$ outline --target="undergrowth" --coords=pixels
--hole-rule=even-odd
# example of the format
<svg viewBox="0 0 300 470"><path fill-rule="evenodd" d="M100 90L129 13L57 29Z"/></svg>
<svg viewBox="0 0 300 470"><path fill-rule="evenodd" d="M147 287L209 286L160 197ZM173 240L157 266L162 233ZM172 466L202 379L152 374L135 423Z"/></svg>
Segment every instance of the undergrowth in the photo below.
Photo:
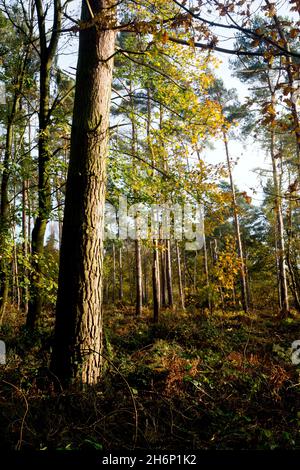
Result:
<svg viewBox="0 0 300 470"><path fill-rule="evenodd" d="M217 313L211 316L196 313L164 312L158 325L152 325L148 311L138 320L131 309L118 308L105 312L105 368L102 382L96 387L83 391L74 390L57 392L54 378L48 368L51 349L51 330L49 326L34 337L28 336L22 325L5 325L0 336L7 342L8 358L6 366L0 366L1 447L7 449L42 449L57 450L88 449L93 450L134 449L165 449L296 449L300 449L299 428L300 421L299 366L291 364L291 342L298 340L300 321L295 318L280 323L269 314Z"/></svg>

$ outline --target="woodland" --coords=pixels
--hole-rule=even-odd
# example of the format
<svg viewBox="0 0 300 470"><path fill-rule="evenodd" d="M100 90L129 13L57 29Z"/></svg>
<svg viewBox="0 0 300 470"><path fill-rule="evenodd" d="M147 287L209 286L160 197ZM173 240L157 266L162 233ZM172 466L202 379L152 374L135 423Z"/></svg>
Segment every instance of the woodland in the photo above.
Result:
<svg viewBox="0 0 300 470"><path fill-rule="evenodd" d="M300 450L300 0L0 0L0 449L48 451L175 450ZM259 182L250 195L235 171L245 158L235 152L240 144L259 150L262 160L255 170ZM248 91L246 97L220 77L221 60L225 60L235 81ZM209 159L211 152L218 152L218 164Z"/></svg>

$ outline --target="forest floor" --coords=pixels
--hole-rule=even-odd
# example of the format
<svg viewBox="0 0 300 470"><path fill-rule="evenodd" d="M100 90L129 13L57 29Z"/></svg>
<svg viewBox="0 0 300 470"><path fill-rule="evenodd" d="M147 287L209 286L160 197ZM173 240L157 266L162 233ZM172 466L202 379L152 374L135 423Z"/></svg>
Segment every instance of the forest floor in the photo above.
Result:
<svg viewBox="0 0 300 470"><path fill-rule="evenodd" d="M152 325L149 311L137 320L132 309L121 305L105 311L105 370L103 382L92 389L84 391L56 392L53 383L54 379L48 369L51 339L49 326L33 338L28 336L21 324L20 318L2 328L1 336L6 342L8 354L7 364L0 366L0 447L4 449L101 449L105 450L138 449L154 450L251 449L300 449L300 367L291 362L291 343L300 339L300 319L295 317L281 322L268 312L245 314L236 312L218 313L209 316L194 312L185 313L166 311L162 313L159 324Z"/></svg>

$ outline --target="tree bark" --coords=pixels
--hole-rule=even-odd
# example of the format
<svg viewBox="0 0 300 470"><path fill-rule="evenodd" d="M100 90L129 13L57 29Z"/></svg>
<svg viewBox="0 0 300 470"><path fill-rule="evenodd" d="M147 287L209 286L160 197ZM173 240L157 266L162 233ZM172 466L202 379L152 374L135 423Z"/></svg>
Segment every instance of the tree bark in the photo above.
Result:
<svg viewBox="0 0 300 470"><path fill-rule="evenodd" d="M66 196L60 262L58 294L56 312L55 340L52 359L52 367L54 372L63 383L68 384L74 379L84 384L91 385L97 383L101 377L102 369L103 326L102 321L103 236L106 176L106 159L108 148L108 135L114 48L115 48L115 33L110 27L114 21L114 0L90 1L89 5L97 19L97 25L80 31L78 63L71 140L70 162L66 188ZM91 20L87 1L82 1L82 22Z"/></svg>

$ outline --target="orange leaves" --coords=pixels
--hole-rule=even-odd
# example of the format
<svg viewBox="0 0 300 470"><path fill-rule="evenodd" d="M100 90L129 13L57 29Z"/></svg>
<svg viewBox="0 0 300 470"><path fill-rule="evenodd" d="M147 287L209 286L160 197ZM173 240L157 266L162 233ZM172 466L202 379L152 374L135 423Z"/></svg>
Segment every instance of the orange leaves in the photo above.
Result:
<svg viewBox="0 0 300 470"><path fill-rule="evenodd" d="M242 192L240 194L244 199L247 204L251 204L252 200L252 198L248 195L246 191Z"/></svg>
<svg viewBox="0 0 300 470"><path fill-rule="evenodd" d="M168 38L169 37L167 32L165 31L164 31L161 38L162 38L162 43L165 44L167 42Z"/></svg>

